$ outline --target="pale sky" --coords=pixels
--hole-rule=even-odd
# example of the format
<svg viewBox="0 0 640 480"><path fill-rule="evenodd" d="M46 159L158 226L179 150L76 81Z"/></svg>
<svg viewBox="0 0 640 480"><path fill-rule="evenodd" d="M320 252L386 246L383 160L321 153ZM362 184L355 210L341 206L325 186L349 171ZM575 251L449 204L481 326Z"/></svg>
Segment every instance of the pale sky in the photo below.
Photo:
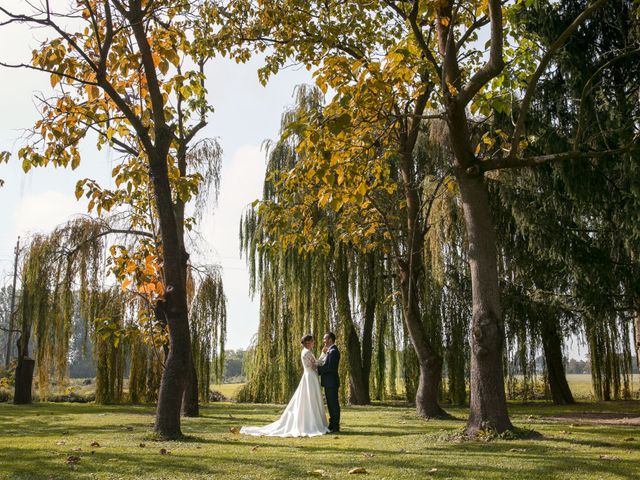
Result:
<svg viewBox="0 0 640 480"><path fill-rule="evenodd" d="M248 296L248 275L244 259L240 259L238 235L240 216L245 207L261 195L266 158L261 148L263 140L276 138L283 110L294 101L292 97L295 86L313 81L306 70L285 69L264 88L258 81L256 72L260 64L259 59L243 65L224 59L213 59L207 72L207 87L211 104L216 108L202 137L217 137L223 149L221 190L217 208L204 215L199 228L204 240L202 263L218 263L222 265L224 285L228 301L228 319L227 346L234 349L247 347L258 327L258 306ZM38 72L0 68L0 151L9 150L13 155L9 165L0 164L0 177L6 181L0 192L0 286L8 283L12 268L13 250L18 235L24 237L35 231L48 231L77 214L86 213L86 204L75 200L74 189L77 179L89 177L111 186L110 174L112 158L107 150L98 151L90 141L84 143L82 165L76 170L45 168L33 169L26 175L22 171L16 154L23 142L23 131L33 125L38 115L33 95L51 92L48 76ZM0 61L28 63L37 39L45 38L45 31L29 31L19 26L0 28ZM15 0L0 0L3 6L13 7L25 3Z"/></svg>

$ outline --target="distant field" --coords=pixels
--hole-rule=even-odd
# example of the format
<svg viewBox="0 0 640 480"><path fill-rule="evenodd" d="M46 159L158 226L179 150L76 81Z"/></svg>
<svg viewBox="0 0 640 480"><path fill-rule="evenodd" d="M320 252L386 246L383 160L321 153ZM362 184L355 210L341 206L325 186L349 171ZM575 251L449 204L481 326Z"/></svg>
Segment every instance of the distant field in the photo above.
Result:
<svg viewBox="0 0 640 480"><path fill-rule="evenodd" d="M227 398L231 400L235 398L235 396L240 388L245 384L243 383L232 383L228 384L218 384L210 386L212 389L221 393Z"/></svg>
<svg viewBox="0 0 640 480"><path fill-rule="evenodd" d="M568 374L567 379L572 392L576 399L585 400L594 400L593 395L590 374ZM234 383L232 384L220 384L212 385L212 389L220 392L229 399L234 399L237 393L244 383ZM640 375L634 374L632 377L632 389L635 398L640 390Z"/></svg>
<svg viewBox="0 0 640 480"><path fill-rule="evenodd" d="M567 378L571 391L576 399L593 399L593 394L591 382L591 374L568 374ZM640 374L633 374L631 379L632 383L632 392L634 392L634 396L636 396L640 387Z"/></svg>

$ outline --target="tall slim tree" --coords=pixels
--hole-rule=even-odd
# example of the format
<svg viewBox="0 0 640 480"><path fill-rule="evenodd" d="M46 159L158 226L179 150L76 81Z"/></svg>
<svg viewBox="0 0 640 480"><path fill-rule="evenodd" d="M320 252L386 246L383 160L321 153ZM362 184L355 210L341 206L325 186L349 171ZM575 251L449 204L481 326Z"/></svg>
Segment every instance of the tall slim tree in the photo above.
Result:
<svg viewBox="0 0 640 480"><path fill-rule="evenodd" d="M196 45L199 35L194 22L198 7L182 1L84 0L69 10L57 12L49 4L26 13L14 13L1 6L2 23L17 23L32 27L44 27L54 34L53 38L42 43L35 51L30 64L4 66L38 69L47 73L57 94L41 104L42 117L35 126L33 140L18 152L25 168L52 165L77 167L80 161L79 143L93 130L99 133L99 144L108 143L126 153L128 158L137 159L149 175L153 193L150 204L157 214L162 252L163 301L160 308L169 330L170 344L159 394L155 430L162 437L173 438L181 437L180 414L186 377L184 373L192 366L186 286L186 267L188 256L184 244L180 208L175 199L188 200L197 188L202 176L192 175L172 184L172 179L180 178L181 140L190 139L205 125L204 114L209 110L206 103L202 67L208 58ZM127 179L135 190L147 186L126 166L119 173L132 174ZM178 114L178 103L188 106L188 115ZM69 16L75 17L77 22L69 24L60 20ZM102 200L101 207L113 205L113 199Z"/></svg>

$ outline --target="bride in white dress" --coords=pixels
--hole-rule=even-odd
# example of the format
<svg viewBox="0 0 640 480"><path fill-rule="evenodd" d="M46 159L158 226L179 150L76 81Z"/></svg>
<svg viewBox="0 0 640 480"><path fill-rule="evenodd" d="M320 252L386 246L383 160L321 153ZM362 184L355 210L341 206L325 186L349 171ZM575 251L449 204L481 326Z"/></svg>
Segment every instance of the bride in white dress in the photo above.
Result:
<svg viewBox="0 0 640 480"><path fill-rule="evenodd" d="M315 340L310 334L302 338L303 349L301 355L304 372L296 390L280 418L271 424L261 427L250 426L241 428L240 433L249 435L260 436L294 437L317 436L322 435L328 432L328 424L325 414L322 400L321 389L317 369L318 362L311 350L315 344Z"/></svg>

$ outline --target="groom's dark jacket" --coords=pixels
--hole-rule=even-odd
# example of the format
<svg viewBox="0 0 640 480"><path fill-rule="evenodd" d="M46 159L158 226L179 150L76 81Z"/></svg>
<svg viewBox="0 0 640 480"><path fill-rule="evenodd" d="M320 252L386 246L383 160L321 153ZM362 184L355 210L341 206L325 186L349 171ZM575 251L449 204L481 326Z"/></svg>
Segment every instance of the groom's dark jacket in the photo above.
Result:
<svg viewBox="0 0 640 480"><path fill-rule="evenodd" d="M331 346L327 352L324 364L318 366L318 372L321 377L321 385L326 388L338 388L340 384L338 370L340 359L340 352L335 344Z"/></svg>

